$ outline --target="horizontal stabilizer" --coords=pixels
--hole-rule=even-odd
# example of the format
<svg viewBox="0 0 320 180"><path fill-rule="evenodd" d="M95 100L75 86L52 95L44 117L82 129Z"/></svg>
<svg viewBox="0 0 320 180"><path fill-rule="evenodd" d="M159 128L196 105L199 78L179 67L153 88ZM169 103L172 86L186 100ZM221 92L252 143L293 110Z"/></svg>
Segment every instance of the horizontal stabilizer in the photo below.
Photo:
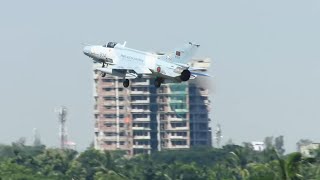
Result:
<svg viewBox="0 0 320 180"><path fill-rule="evenodd" d="M207 70L207 68L201 67L192 67L188 65L190 64L177 63L173 62L173 63L186 69L189 69L191 71Z"/></svg>
<svg viewBox="0 0 320 180"><path fill-rule="evenodd" d="M191 73L192 75L201 76L211 77L212 76L206 73L199 72L191 71Z"/></svg>

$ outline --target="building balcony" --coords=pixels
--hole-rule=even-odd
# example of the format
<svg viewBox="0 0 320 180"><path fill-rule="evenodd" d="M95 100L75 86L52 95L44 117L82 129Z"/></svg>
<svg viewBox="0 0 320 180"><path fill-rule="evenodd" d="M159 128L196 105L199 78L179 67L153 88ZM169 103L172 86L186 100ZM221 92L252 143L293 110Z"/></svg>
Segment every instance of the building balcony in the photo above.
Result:
<svg viewBox="0 0 320 180"><path fill-rule="evenodd" d="M131 112L135 113L136 111L137 113L141 112L141 113L145 111L144 109L131 109Z"/></svg>
<svg viewBox="0 0 320 180"><path fill-rule="evenodd" d="M149 86L149 80L142 82L133 82L132 81L131 86Z"/></svg>
<svg viewBox="0 0 320 180"><path fill-rule="evenodd" d="M100 95L107 96L116 96L116 92L114 91L105 91L103 90L100 94Z"/></svg>
<svg viewBox="0 0 320 180"><path fill-rule="evenodd" d="M179 131L183 130L184 131L189 130L189 127L178 127L172 128L174 127L171 127L167 128L167 130L174 131Z"/></svg>
<svg viewBox="0 0 320 180"><path fill-rule="evenodd" d="M132 121L137 122L149 122L150 120L150 118L136 118Z"/></svg>
<svg viewBox="0 0 320 180"><path fill-rule="evenodd" d="M168 104L169 103L169 99L163 99L161 100L157 100L157 103L162 104Z"/></svg>
<svg viewBox="0 0 320 180"><path fill-rule="evenodd" d="M187 109L175 109L172 111L179 113L186 113L190 111Z"/></svg>
<svg viewBox="0 0 320 180"><path fill-rule="evenodd" d="M106 150L117 150L117 146L115 145L109 145L102 143L101 142L100 147L101 149Z"/></svg>
<svg viewBox="0 0 320 180"><path fill-rule="evenodd" d="M105 88L115 87L115 83L113 82L102 82L104 83L100 83L100 87Z"/></svg>
<svg viewBox="0 0 320 180"><path fill-rule="evenodd" d="M102 118L99 120L99 123L113 123L117 122L117 119L115 118L104 118L106 117Z"/></svg>
<svg viewBox="0 0 320 180"><path fill-rule="evenodd" d="M173 136L171 135L167 138L172 139L188 139L188 137L186 136Z"/></svg>
<svg viewBox="0 0 320 180"><path fill-rule="evenodd" d="M187 101L179 100L169 100L168 102L171 104L178 104L182 103L185 104L186 102Z"/></svg>
<svg viewBox="0 0 320 180"><path fill-rule="evenodd" d="M133 148L138 149L151 149L151 146L149 145L133 145Z"/></svg>
<svg viewBox="0 0 320 180"><path fill-rule="evenodd" d="M94 114L99 114L101 112L97 109L94 109Z"/></svg>
<svg viewBox="0 0 320 180"><path fill-rule="evenodd" d="M174 122L186 121L186 119L180 118L175 117L177 118L175 118L169 117L168 120Z"/></svg>
<svg viewBox="0 0 320 180"><path fill-rule="evenodd" d="M205 105L207 109L210 109L210 106L211 104L209 100L191 100L190 103L190 105L194 105L198 106Z"/></svg>
<svg viewBox="0 0 320 180"><path fill-rule="evenodd" d="M116 100L104 100L103 103L104 106L113 106L117 105L117 104ZM127 104L126 101L122 100L123 101L118 101L118 105L126 105Z"/></svg>
<svg viewBox="0 0 320 180"><path fill-rule="evenodd" d="M152 130L148 127L132 127L132 130Z"/></svg>
<svg viewBox="0 0 320 180"><path fill-rule="evenodd" d="M208 95L208 90L203 90L205 91L200 91L200 95L203 96L208 96L209 94Z"/></svg>
<svg viewBox="0 0 320 180"><path fill-rule="evenodd" d="M187 149L191 147L188 145L172 145L167 147L169 148L167 149Z"/></svg>
<svg viewBox="0 0 320 180"><path fill-rule="evenodd" d="M110 132L116 132L117 131L117 127L115 126L107 127L104 125L100 125L100 127L97 127L101 130L99 131Z"/></svg>
<svg viewBox="0 0 320 180"><path fill-rule="evenodd" d="M104 109L100 112L102 113L107 114L114 114L118 111L115 109Z"/></svg>
<svg viewBox="0 0 320 180"><path fill-rule="evenodd" d="M123 106L128 104L127 101L123 101L125 100L121 101L118 101L119 105Z"/></svg>
<svg viewBox="0 0 320 180"><path fill-rule="evenodd" d="M171 93L169 89L165 90L160 90L156 93L159 94L164 95L168 94L172 94Z"/></svg>
<svg viewBox="0 0 320 180"><path fill-rule="evenodd" d="M148 113L151 111L149 109L145 110L146 109L131 109L131 112L134 113Z"/></svg>
<svg viewBox="0 0 320 180"><path fill-rule="evenodd" d="M149 104L150 102L150 100L148 99L146 100L134 100L130 102L133 104Z"/></svg>
<svg viewBox="0 0 320 180"><path fill-rule="evenodd" d="M133 139L138 140L147 140L152 138L149 136L133 136Z"/></svg>
<svg viewBox="0 0 320 180"><path fill-rule="evenodd" d="M186 95L189 94L185 91L171 91L171 93L170 94L174 96L182 95Z"/></svg>
<svg viewBox="0 0 320 180"><path fill-rule="evenodd" d="M102 137L98 137L99 140L108 141L108 140L111 141L116 141L117 140L117 136L104 136Z"/></svg>
<svg viewBox="0 0 320 180"><path fill-rule="evenodd" d="M116 101L114 100L105 100L103 103L103 105L107 106L110 105L116 105Z"/></svg>
<svg viewBox="0 0 320 180"><path fill-rule="evenodd" d="M119 139L121 141L127 141L129 137L125 136L120 136Z"/></svg>
<svg viewBox="0 0 320 180"><path fill-rule="evenodd" d="M163 144L162 149L188 149L191 147L188 145L174 145L166 144L168 145L164 145Z"/></svg>
<svg viewBox="0 0 320 180"><path fill-rule="evenodd" d="M148 91L131 91L130 94L137 95L148 95L151 93Z"/></svg>

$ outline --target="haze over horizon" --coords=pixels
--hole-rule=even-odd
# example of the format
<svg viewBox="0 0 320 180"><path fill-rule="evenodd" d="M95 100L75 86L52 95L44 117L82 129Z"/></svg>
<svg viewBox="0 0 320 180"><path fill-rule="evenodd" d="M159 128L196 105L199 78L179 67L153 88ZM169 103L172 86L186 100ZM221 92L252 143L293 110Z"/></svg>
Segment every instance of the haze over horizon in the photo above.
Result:
<svg viewBox="0 0 320 180"><path fill-rule="evenodd" d="M211 57L214 75L212 86L215 90L212 106L213 122L221 124L225 142L230 138L237 144L252 141L262 141L267 136L284 136L286 152L296 151L296 142L300 139L309 139L320 143L320 137L317 133L320 116L319 106L320 100L320 67L320 23L320 2L315 0L305 1L290 0L280 1L255 1L251 0L237 1L195 1L185 2L164 0L155 2L147 1L129 1L125 3L117 1L36 1L5 1L1 3L0 10L1 27L0 32L0 80L2 84L0 94L0 124L0 143L10 143L24 136L31 143L33 128L37 128L45 145L58 147L58 120L54 109L62 104L68 108L67 125L70 140L77 143L78 150L84 150L93 139L93 92L92 61L82 53L83 43L103 44L109 41L123 42L127 40L127 46L136 49L150 51L169 51L190 41L195 42L201 45L195 58Z"/></svg>

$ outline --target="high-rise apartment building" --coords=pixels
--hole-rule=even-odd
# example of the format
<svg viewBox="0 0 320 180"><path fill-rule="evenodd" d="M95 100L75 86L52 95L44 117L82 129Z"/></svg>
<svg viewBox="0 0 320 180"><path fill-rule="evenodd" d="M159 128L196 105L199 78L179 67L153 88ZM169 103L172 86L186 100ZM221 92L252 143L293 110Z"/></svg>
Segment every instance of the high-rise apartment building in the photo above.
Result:
<svg viewBox="0 0 320 180"><path fill-rule="evenodd" d="M211 129L209 126L209 120L208 116L209 108L208 89L203 88L197 83L191 83L187 82L179 83L163 83L160 88L155 88L152 79L145 77L131 80L129 88L123 88L122 83L123 79L117 77L107 76L103 78L99 76L99 73L95 72L94 76L95 84L94 92L95 104L94 112L95 122L95 148L103 150L125 150L131 155L142 153L150 153L153 151L159 151L165 149L184 149L199 145L211 145ZM201 66L206 68L207 61L202 60L195 62L194 66Z"/></svg>

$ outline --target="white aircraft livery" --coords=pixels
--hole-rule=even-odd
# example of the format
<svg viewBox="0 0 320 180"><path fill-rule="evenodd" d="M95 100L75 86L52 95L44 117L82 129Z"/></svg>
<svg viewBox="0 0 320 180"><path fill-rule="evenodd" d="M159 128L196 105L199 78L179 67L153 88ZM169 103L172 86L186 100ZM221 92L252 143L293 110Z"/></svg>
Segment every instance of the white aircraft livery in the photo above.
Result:
<svg viewBox="0 0 320 180"><path fill-rule="evenodd" d="M188 65L188 60L189 62L200 45L195 44L190 42L183 47L172 52L163 54L146 52L129 48L125 46L126 42L122 44L114 42L110 42L105 45L91 45L85 46L83 50L84 54L92 58L95 63L101 63L103 67L95 69L101 72L103 77L107 74L124 78L123 85L124 87L128 87L130 83L129 79L139 78L143 76L150 76L154 77L154 84L156 88L160 87L162 82L171 82L178 83L196 78L198 76L207 76L209 75L197 71L198 69L193 68Z"/></svg>

